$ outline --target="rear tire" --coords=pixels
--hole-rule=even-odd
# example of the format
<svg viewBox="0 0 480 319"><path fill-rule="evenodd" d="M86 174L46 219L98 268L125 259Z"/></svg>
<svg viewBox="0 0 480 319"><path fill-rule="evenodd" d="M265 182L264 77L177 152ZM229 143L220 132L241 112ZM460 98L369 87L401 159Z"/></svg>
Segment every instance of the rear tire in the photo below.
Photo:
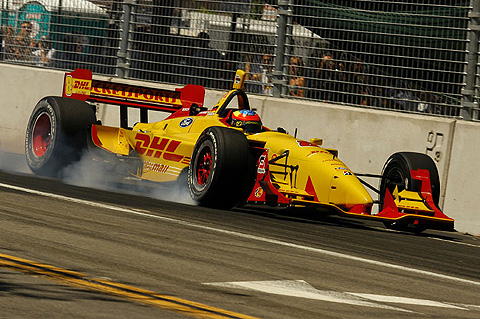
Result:
<svg viewBox="0 0 480 319"><path fill-rule="evenodd" d="M392 194L397 185L399 192L405 189L411 191L419 192L421 189L421 182L412 178L410 171L412 170L425 169L429 171L431 184L433 201L438 208L440 193L440 184L438 170L433 160L426 154L410 152L400 152L390 156L383 168L380 189L380 199L381 205L380 210L383 209L383 202L387 188ZM404 230L419 233L427 228L423 225L409 225L399 222L383 222L387 228L398 230Z"/></svg>
<svg viewBox="0 0 480 319"><path fill-rule="evenodd" d="M230 209L248 196L249 188L252 184L250 179L253 175L251 171L256 168L250 164L252 161L247 139L243 133L234 129L219 127L210 127L203 132L199 138L193 151L188 173L188 185L191 196L199 205L214 208Z"/></svg>
<svg viewBox="0 0 480 319"><path fill-rule="evenodd" d="M26 132L25 145L26 161L31 170L36 174L53 177L61 177L62 169L74 162L79 160L87 145L88 127L96 122L95 112L92 106L82 101L73 99L58 97L45 97L36 104L28 123Z"/></svg>

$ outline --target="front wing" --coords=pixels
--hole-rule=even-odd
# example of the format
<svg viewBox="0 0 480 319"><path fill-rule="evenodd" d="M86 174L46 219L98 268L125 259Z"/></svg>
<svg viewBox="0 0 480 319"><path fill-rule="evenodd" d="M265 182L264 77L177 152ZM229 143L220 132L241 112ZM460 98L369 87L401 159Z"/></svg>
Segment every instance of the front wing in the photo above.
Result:
<svg viewBox="0 0 480 319"><path fill-rule="evenodd" d="M376 214L371 214L371 207L361 206L363 207L355 206L348 210L331 203L318 201L315 195L304 191L292 188L287 189L275 187L270 178L268 156L268 152L266 149L257 161L257 178L253 189L248 199L248 203L257 204L263 204L271 206L302 207L313 207L327 209L341 215L350 217L367 219L381 221L388 223L401 223L407 225L422 225L430 229L454 231L454 220L445 215L435 204L432 197L431 185L428 171L420 169L416 171L411 171L412 177L421 181L421 192L415 192L404 190L400 192L396 189L392 194L387 189L386 192L382 210Z"/></svg>

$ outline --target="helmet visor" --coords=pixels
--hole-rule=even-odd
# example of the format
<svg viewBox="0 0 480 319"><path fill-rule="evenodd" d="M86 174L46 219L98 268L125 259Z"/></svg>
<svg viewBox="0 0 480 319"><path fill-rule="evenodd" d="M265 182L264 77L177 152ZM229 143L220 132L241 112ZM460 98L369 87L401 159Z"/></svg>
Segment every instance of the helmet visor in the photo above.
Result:
<svg viewBox="0 0 480 319"><path fill-rule="evenodd" d="M256 133L261 132L262 128L262 123L257 121L246 121L243 127L245 133Z"/></svg>

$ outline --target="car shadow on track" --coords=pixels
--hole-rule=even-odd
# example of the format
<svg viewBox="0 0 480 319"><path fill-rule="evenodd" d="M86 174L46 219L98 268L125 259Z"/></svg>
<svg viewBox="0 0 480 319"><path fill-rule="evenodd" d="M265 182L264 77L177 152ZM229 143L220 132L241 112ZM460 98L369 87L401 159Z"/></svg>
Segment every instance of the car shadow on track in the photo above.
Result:
<svg viewBox="0 0 480 319"><path fill-rule="evenodd" d="M243 207L235 208L232 210L244 213L263 216L280 220L293 221L299 223L303 223L325 225L329 225L338 227L342 227L377 230L375 226L381 226L381 224L367 222L355 219L351 219L336 215L336 214L330 211L320 211L315 209L304 207L280 208L276 208L261 206L245 206Z"/></svg>
<svg viewBox="0 0 480 319"><path fill-rule="evenodd" d="M307 207L279 208L260 206L245 206L232 209L235 211L280 220L290 221L298 223L315 224L335 227L339 227L369 231L379 232L386 233L384 232L394 233L399 235L403 235L434 238L448 241L459 242L463 241L455 235L460 235L456 231L452 232L430 230L420 233L416 233L405 231L401 231L389 229L383 226L382 222L367 220L362 220L340 216L329 210L320 210Z"/></svg>

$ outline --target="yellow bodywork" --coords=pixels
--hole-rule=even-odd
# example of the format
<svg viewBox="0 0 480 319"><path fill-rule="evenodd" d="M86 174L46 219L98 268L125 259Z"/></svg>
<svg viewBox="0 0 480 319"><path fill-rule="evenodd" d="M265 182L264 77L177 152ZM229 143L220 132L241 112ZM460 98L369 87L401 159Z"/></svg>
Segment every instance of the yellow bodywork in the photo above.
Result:
<svg viewBox="0 0 480 319"><path fill-rule="evenodd" d="M372 198L358 179L344 163L336 157L337 151L322 148L310 142L300 141L289 135L271 131L248 136L249 140L264 141L270 160L283 154L288 150L289 155L276 163L299 167L296 171L286 175L283 167L270 164L271 181L278 187L281 193L293 195L299 195L293 198L309 195L317 202L348 207L356 205L368 205L373 203Z"/></svg>
<svg viewBox="0 0 480 319"><path fill-rule="evenodd" d="M137 123L132 129L128 129L95 125L97 128L98 139L102 144L101 148L116 154L128 155L128 149L133 149L141 160L143 164L141 171L136 173L132 172L131 173L143 179L158 182L162 182L173 181L177 179L182 170L188 167L194 146L201 132L212 125L219 126L218 116L214 115L213 116L202 118L188 117L174 118L154 123ZM184 128L179 124L186 119L193 122ZM126 145L127 149L122 147Z"/></svg>
<svg viewBox="0 0 480 319"><path fill-rule="evenodd" d="M226 115L230 110L249 108L247 97L242 90L246 72L239 70L235 78L234 89L225 94L214 107L195 116L171 116L165 120L153 123L138 123L131 129L118 128L95 125L92 131L92 138L97 146L112 153L120 155L128 155L131 148L141 160L142 168L131 173L142 179L158 182L175 181L182 171L188 168L195 144L201 134L206 128L214 126L231 127L227 124ZM297 204L312 202L329 205L333 204L347 209L356 205L370 206L374 201L358 179L343 162L337 158L337 151L321 148L322 139L312 139L308 142L299 140L287 134L268 130L258 134L247 135L247 139L257 145L263 145L268 151L268 160L273 162L270 165L270 176L272 184L283 195L296 201ZM284 155L287 151L288 155L275 162L275 158Z"/></svg>
<svg viewBox="0 0 480 319"><path fill-rule="evenodd" d="M270 164L270 174L272 182L281 193L291 198L302 198L309 197L316 202L332 204L347 207L351 207L355 205L370 205L373 200L361 183L345 164L336 157L336 151L328 150L311 143L300 141L289 135L272 131L267 131L258 134L248 135L246 139L264 144L270 160L282 155L288 150L290 155L281 159L277 163L299 168L294 170ZM211 126L228 126L221 121L218 115L213 112L209 115L196 117L186 117L191 123L183 128L181 124L186 118L176 118L154 123L138 123L131 130L127 129L101 126L97 126L98 139L102 144L102 148L114 153L124 155L129 154L125 145L134 150L142 161L143 165L142 169L137 176L143 179L158 182L175 181L183 169L188 167L194 146L201 132Z"/></svg>

